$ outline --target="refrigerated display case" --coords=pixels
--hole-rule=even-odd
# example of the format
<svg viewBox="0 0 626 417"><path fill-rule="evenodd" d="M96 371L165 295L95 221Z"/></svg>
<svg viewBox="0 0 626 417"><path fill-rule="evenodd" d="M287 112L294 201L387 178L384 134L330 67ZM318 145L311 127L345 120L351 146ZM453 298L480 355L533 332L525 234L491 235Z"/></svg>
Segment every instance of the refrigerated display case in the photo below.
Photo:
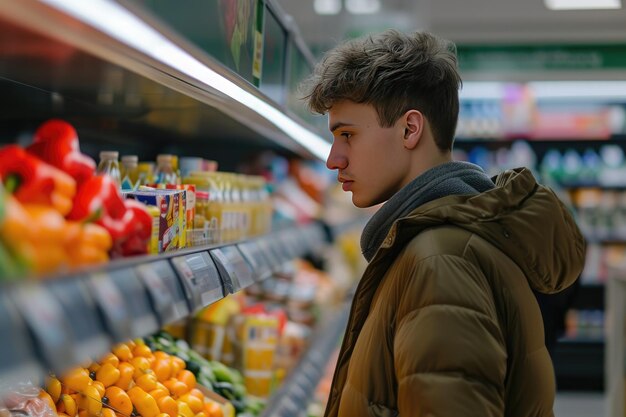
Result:
<svg viewBox="0 0 626 417"><path fill-rule="evenodd" d="M219 161L221 167L233 171L251 155L269 151L291 158L324 159L331 146L315 128L290 114L284 94L303 72L287 78L289 59L278 59L265 81L261 76L259 89L199 45L152 10L159 2L96 0L89 2L58 0L12 2L0 0L0 131L2 142L26 145L35 128L49 118L63 118L79 131L83 153L94 156L101 150L117 149L153 160L159 153L190 154ZM1 333L7 340L0 349L0 393L10 392L15 383L30 381L41 384L45 375L51 371L59 375L74 367L98 358L120 342L143 337L192 315L219 300L257 284L285 268L287 262L319 251L348 227L346 222L332 226L315 221L277 225L269 234L195 246L172 252L118 259L98 266L47 275L45 280L26 279L4 284L0 293ZM335 344L346 319L344 307L327 316L328 326L318 330L315 342L289 379L306 394L321 376L310 370L322 367L329 346ZM250 4L265 6L272 34L286 34L286 40L278 36L268 52L287 55L287 42L299 57L310 55L293 29L283 23L289 20L269 1ZM306 401L308 396L298 394L297 401ZM271 401L281 403L280 394Z"/></svg>
<svg viewBox="0 0 626 417"><path fill-rule="evenodd" d="M626 416L626 320L626 265L622 263L615 265L611 268L610 278L607 283L607 313L609 317L607 324L607 345L605 365L606 381L607 417L621 417Z"/></svg>

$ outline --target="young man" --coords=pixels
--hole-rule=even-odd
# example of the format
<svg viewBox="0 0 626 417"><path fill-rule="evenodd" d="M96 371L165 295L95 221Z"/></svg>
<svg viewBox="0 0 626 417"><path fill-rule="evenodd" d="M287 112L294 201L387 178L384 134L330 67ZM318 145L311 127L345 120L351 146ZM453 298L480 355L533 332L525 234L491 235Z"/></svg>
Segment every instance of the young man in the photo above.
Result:
<svg viewBox="0 0 626 417"><path fill-rule="evenodd" d="M326 411L326 417L409 416L460 417L551 416L555 390L552 364L545 346L541 314L531 288L547 293L561 291L574 281L583 267L585 243L572 217L551 190L538 184L528 169L515 169L491 179L476 165L452 161L451 152L458 114L458 91L460 84L454 45L427 33L403 34L392 30L382 34L346 43L329 52L315 70L307 98L311 110L329 114L329 124L334 140L326 166L338 172L338 180L358 208L386 202L364 228L360 246L369 263L356 292Z"/></svg>

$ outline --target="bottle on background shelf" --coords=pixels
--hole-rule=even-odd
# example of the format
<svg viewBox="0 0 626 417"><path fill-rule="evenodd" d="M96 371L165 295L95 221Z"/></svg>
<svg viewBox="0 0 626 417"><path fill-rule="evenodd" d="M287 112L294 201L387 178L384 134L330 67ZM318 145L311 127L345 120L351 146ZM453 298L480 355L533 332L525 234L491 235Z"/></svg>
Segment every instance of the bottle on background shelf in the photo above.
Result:
<svg viewBox="0 0 626 417"><path fill-rule="evenodd" d="M99 155L100 159L97 169L97 174L105 174L111 177L115 183L116 183L119 187L121 183L120 168L118 160L119 158L119 151L101 151Z"/></svg>
<svg viewBox="0 0 626 417"><path fill-rule="evenodd" d="M124 190L136 190L139 185L139 174L138 155L124 155L121 159L121 165L120 169L121 179L121 188Z"/></svg>
<svg viewBox="0 0 626 417"><path fill-rule="evenodd" d="M180 178L176 171L175 160L174 155L168 154L161 154L157 156L157 165L154 174L155 184L180 184Z"/></svg>

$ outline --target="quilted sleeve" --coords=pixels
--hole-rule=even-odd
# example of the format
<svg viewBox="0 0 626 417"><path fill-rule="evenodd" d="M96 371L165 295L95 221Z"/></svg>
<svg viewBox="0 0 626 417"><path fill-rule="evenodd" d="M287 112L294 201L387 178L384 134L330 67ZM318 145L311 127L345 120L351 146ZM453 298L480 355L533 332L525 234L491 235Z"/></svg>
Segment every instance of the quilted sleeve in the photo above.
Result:
<svg viewBox="0 0 626 417"><path fill-rule="evenodd" d="M504 413L504 382L506 374L507 355L505 343L498 322L491 290L482 272L474 265L461 257L449 255L437 255L422 260L406 269L410 274L397 311L394 345L394 357L398 391L397 405L400 417L502 417Z"/></svg>

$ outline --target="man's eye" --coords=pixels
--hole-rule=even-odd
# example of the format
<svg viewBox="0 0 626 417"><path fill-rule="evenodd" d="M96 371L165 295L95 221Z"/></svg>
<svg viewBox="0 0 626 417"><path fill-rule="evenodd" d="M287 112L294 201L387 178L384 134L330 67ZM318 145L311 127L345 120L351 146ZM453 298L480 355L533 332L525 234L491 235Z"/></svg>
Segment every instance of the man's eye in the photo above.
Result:
<svg viewBox="0 0 626 417"><path fill-rule="evenodd" d="M350 139L352 136L352 134L347 132L343 132L342 134L341 132L341 136L347 138L345 139Z"/></svg>

